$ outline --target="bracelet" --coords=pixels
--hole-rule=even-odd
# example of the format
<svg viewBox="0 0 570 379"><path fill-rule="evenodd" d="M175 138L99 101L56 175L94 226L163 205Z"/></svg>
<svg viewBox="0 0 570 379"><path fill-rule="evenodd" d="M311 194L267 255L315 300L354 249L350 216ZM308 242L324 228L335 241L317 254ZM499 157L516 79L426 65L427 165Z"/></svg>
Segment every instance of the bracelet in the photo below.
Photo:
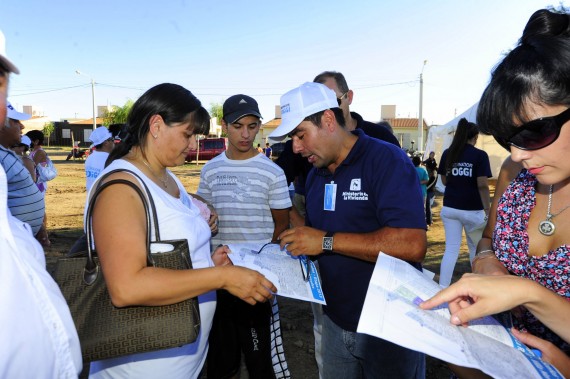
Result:
<svg viewBox="0 0 570 379"><path fill-rule="evenodd" d="M485 250L480 251L476 254L471 263L472 265L478 260L480 260L491 257L495 257L496 258L495 252L493 250L489 249L485 249Z"/></svg>

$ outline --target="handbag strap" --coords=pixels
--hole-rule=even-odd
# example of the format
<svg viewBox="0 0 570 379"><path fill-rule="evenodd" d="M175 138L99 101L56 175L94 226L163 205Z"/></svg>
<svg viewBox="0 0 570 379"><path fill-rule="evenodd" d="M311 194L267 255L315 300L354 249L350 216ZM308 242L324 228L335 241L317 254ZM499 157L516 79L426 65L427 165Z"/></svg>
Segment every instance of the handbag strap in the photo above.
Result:
<svg viewBox="0 0 570 379"><path fill-rule="evenodd" d="M98 185L103 182L105 178L115 173L121 172L125 172L130 174L137 178L143 187L146 194L146 199L150 207L150 212L152 224L154 227L154 231L155 241L161 241L160 233L157 214L156 207L151 194L150 190L147 185L141 177L141 176L133 171L126 169L117 169L107 172L97 180Z"/></svg>
<svg viewBox="0 0 570 379"><path fill-rule="evenodd" d="M86 228L87 250L88 254L83 277L84 282L88 285L92 284L96 280L99 270L99 266L95 263L92 245L92 214L97 197L107 188L112 185L119 184L127 185L137 192L143 203L147 228L146 238L147 254L147 264L152 267L153 263L150 250L152 222L154 226L156 241L160 243L160 238L158 228L158 224L155 205L149 190L143 180L135 173L129 170L118 169L105 174L98 182L99 183L89 201L86 217ZM140 180L145 190L146 194L134 183L125 179L114 179L104 183L100 184L107 176L117 172L129 172Z"/></svg>

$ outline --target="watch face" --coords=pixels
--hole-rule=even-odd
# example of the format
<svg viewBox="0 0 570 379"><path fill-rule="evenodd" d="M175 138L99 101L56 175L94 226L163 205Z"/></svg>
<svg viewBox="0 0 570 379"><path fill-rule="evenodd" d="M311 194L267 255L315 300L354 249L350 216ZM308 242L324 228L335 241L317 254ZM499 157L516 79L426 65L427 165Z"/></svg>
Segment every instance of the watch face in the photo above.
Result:
<svg viewBox="0 0 570 379"><path fill-rule="evenodd" d="M325 250L332 251L333 241L333 237L323 237L323 241L322 246L323 250Z"/></svg>

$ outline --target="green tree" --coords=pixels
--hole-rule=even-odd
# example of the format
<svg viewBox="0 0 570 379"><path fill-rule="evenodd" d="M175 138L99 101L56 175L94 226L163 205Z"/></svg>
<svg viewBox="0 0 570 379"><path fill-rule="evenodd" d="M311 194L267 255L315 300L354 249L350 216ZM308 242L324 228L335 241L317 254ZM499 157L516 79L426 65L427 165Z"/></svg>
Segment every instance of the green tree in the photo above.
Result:
<svg viewBox="0 0 570 379"><path fill-rule="evenodd" d="M49 146L50 136L53 132L55 128L55 126L53 122L47 122L43 124L43 129L42 131L44 135L48 142L48 146Z"/></svg>
<svg viewBox="0 0 570 379"><path fill-rule="evenodd" d="M107 112L103 119L103 125L108 126L112 124L117 124L126 123L129 112L132 107L134 102L132 100L128 100L122 107L114 106L110 112Z"/></svg>
<svg viewBox="0 0 570 379"><path fill-rule="evenodd" d="M569 8L565 6L563 2L559 2L558 6L556 6L550 5L545 8L553 12L562 13L568 13L569 9Z"/></svg>
<svg viewBox="0 0 570 379"><path fill-rule="evenodd" d="M222 104L218 103L211 103L210 106L210 115L212 118L215 117L217 118L217 125L221 125L221 121L223 116L223 109Z"/></svg>
<svg viewBox="0 0 570 379"><path fill-rule="evenodd" d="M216 117L216 121L217 125L221 125L221 121L223 116L223 108L222 104L218 103L211 103L210 106L210 115L212 118ZM221 137L227 137L226 133L222 131Z"/></svg>

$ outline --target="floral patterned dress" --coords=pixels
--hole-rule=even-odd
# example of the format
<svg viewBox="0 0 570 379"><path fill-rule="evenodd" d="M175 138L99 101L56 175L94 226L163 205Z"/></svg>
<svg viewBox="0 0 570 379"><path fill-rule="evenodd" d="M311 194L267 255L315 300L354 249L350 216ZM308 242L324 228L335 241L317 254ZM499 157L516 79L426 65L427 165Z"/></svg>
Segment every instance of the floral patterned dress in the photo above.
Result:
<svg viewBox="0 0 570 379"><path fill-rule="evenodd" d="M570 301L570 245L563 245L541 256L528 256L529 240L527 228L531 212L536 203L535 188L537 181L534 175L523 169L516 179L509 185L499 201L497 211L497 221L493 236L493 246L496 256L511 274L530 279L557 293ZM570 344L565 342L541 323L529 312L525 310L521 317L513 319L515 325L518 329L527 330L533 334L554 343L568 354L570 350Z"/></svg>

